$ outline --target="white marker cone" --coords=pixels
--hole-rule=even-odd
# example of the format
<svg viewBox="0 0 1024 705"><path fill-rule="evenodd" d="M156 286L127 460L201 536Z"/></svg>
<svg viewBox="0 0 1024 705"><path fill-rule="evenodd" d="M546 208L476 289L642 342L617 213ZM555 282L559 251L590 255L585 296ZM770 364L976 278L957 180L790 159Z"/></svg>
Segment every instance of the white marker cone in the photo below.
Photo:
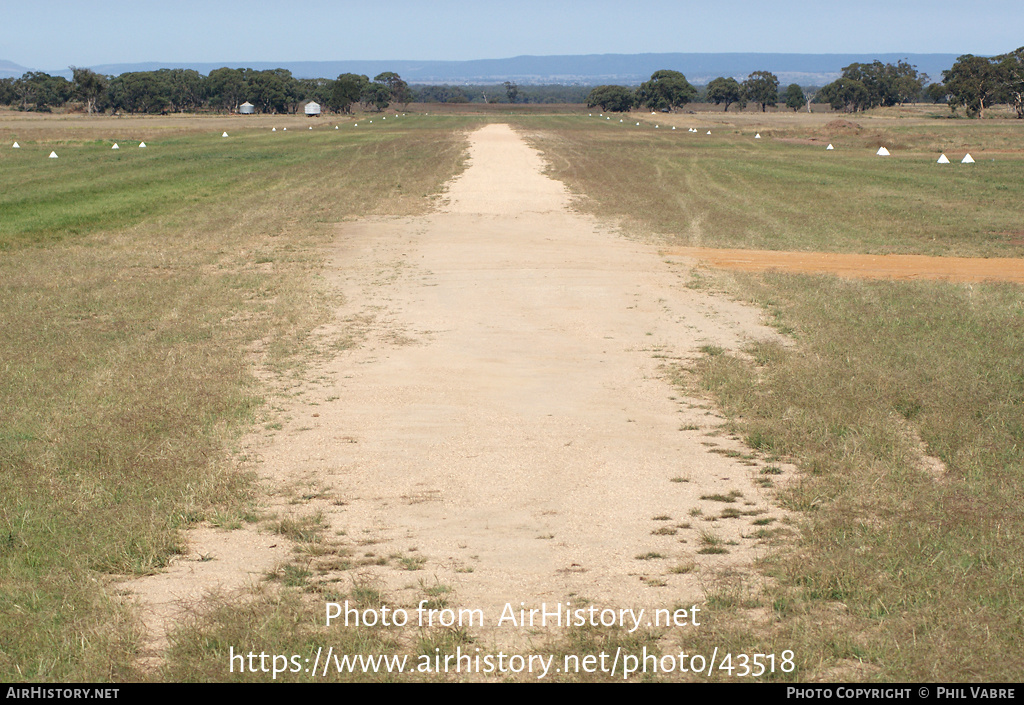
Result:
<svg viewBox="0 0 1024 705"><path fill-rule="evenodd" d="M282 131L287 131L287 127L286 127L282 129L284 130Z"/></svg>
<svg viewBox="0 0 1024 705"><path fill-rule="evenodd" d="M14 142L12 146L12 148L16 149L20 149L20 144L19 146L18 142Z"/></svg>
<svg viewBox="0 0 1024 705"><path fill-rule="evenodd" d="M946 164L950 163L949 159L948 159L944 153L943 154L942 153L937 161L938 164Z"/></svg>
<svg viewBox="0 0 1024 705"><path fill-rule="evenodd" d="M51 151L49 158L54 159L58 158L58 155L54 152L56 151Z"/></svg>
<svg viewBox="0 0 1024 705"><path fill-rule="evenodd" d="M146 144L143 142L141 142L139 146L139 148L146 148Z"/></svg>
<svg viewBox="0 0 1024 705"><path fill-rule="evenodd" d="M711 135L711 131L710 130L705 134L710 135Z"/></svg>
<svg viewBox="0 0 1024 705"><path fill-rule="evenodd" d="M309 128L309 130L312 130L313 129L311 125Z"/></svg>
<svg viewBox="0 0 1024 705"><path fill-rule="evenodd" d="M112 150L118 150L119 148L118 144L116 143L112 145Z"/></svg>
<svg viewBox="0 0 1024 705"><path fill-rule="evenodd" d="M272 127L272 132L276 132L276 127L274 127L273 129Z"/></svg>
<svg viewBox="0 0 1024 705"><path fill-rule="evenodd" d="M759 133L758 132L755 136L755 139L760 139L761 137Z"/></svg>
<svg viewBox="0 0 1024 705"><path fill-rule="evenodd" d="M968 152L962 160L962 163L975 163L975 161Z"/></svg>
<svg viewBox="0 0 1024 705"><path fill-rule="evenodd" d="M671 128L674 130L677 128L674 126Z"/></svg>
<svg viewBox="0 0 1024 705"><path fill-rule="evenodd" d="M830 143L826 148L826 150L834 150L834 148L832 144Z"/></svg>
<svg viewBox="0 0 1024 705"><path fill-rule="evenodd" d="M883 156L889 156L890 152L883 146L879 148L879 149L876 153L876 155Z"/></svg>
<svg viewBox="0 0 1024 705"><path fill-rule="evenodd" d="M339 128L339 126L335 126L335 129L338 130Z"/></svg>
<svg viewBox="0 0 1024 705"><path fill-rule="evenodd" d="M637 121L636 126L638 126L641 124L638 122Z"/></svg>
<svg viewBox="0 0 1024 705"><path fill-rule="evenodd" d="M228 137L228 133L225 131L224 133L223 131L222 137Z"/></svg>

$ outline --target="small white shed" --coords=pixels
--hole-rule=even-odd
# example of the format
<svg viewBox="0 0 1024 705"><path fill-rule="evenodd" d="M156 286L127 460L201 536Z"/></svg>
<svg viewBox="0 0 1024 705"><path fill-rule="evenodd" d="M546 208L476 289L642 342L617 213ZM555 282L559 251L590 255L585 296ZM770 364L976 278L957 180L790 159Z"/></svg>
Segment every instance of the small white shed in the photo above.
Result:
<svg viewBox="0 0 1024 705"><path fill-rule="evenodd" d="M255 114L255 106L247 101L239 106L239 112L242 114Z"/></svg>
<svg viewBox="0 0 1024 705"><path fill-rule="evenodd" d="M308 116L319 116L321 113L321 107L318 103L311 101L305 105L304 113Z"/></svg>

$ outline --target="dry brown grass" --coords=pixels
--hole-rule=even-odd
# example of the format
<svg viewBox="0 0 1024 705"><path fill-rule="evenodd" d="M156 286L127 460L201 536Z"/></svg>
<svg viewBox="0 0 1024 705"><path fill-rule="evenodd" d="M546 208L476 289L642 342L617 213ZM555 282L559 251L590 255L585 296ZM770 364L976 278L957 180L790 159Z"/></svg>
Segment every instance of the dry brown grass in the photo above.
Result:
<svg viewBox="0 0 1024 705"><path fill-rule="evenodd" d="M1 191L16 217L4 222L5 252L0 265L0 304L4 311L0 344L0 419L0 610L0 670L10 681L125 680L139 677L134 664L135 624L105 585L109 573L144 573L160 567L181 548L179 529L219 513L242 515L252 498L251 480L230 460L231 441L256 418L266 393L254 374L261 367L280 374L299 368L309 351L308 334L329 313L333 295L317 284L323 246L335 235L331 224L358 213L423 213L429 199L462 163L464 146L458 131L432 124L345 134L334 130L294 134L251 129L220 139L221 118L125 119L116 123L126 132L153 139L148 150L110 154L109 145L90 142L112 120L56 117L29 121L35 133L13 154L5 152ZM46 178L37 178L36 152L46 155L50 142L65 144Z"/></svg>

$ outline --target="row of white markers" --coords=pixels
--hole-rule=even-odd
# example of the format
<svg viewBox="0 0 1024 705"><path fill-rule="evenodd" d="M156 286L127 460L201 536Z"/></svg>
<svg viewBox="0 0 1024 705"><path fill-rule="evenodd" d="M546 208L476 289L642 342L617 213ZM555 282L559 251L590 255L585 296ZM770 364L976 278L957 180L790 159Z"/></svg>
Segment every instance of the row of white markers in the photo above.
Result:
<svg viewBox="0 0 1024 705"><path fill-rule="evenodd" d="M961 163L968 164L972 164L976 162L968 152L961 161ZM883 146L875 153L880 156L889 156L890 152ZM937 161L940 164L948 164L950 161L943 152ZM832 149L831 143L827 149Z"/></svg>
<svg viewBox="0 0 1024 705"><path fill-rule="evenodd" d="M59 158L55 151L51 151L49 158L54 159ZM20 147L19 142L14 142L11 148L19 149ZM118 150L120 149L119 145L116 143L112 145L112 150ZM146 144L143 142L139 143L139 148L146 148Z"/></svg>
<svg viewBox="0 0 1024 705"><path fill-rule="evenodd" d="M975 161L968 152L960 162L967 164L975 163ZM880 156L890 156L890 152L883 146L875 153ZM951 163L944 153L942 153L936 163L944 164ZM695 133L699 132L697 129L690 127L687 132ZM835 150L831 143L826 147L826 151ZM760 133L756 133L754 139L761 139ZM712 135L711 130L707 130L706 135ZM637 121L636 126L640 126L641 123ZM655 125L656 130L661 126ZM623 119L620 119L619 123L623 123ZM672 130L677 129L673 125ZM604 117L603 113L598 116ZM605 119L609 120L612 118L608 117ZM592 113L589 115L592 117Z"/></svg>
<svg viewBox="0 0 1024 705"><path fill-rule="evenodd" d="M55 151L51 151L49 158L59 158ZM15 141L12 146L13 148L18 149L20 148L19 142ZM116 142L112 147L113 150L117 150L121 148L119 146ZM222 134L223 139L229 137L228 133L225 130ZM143 142L139 144L139 148L146 148L146 144ZM271 131L276 132L278 128L274 127ZM339 126L335 126L335 130L339 130ZM312 130L312 125L307 129ZM287 131L286 126L282 131ZM354 125L358 128L358 123ZM397 119L398 114L394 115ZM382 119L386 120L386 116ZM370 120L371 124L374 120Z"/></svg>
<svg viewBox="0 0 1024 705"><path fill-rule="evenodd" d="M944 153L942 153L936 163L944 164L951 163ZM976 162L968 152L961 161L964 164ZM883 146L875 153L880 156L889 156L890 152ZM58 155L52 150L48 158L58 158ZM690 127L687 132L695 133L699 132L697 129ZM826 150L835 150L831 142L826 148ZM112 147L113 150L118 150L119 146L116 142ZM14 141L13 148L20 148L19 143ZM760 133L756 133L754 139L761 139ZM224 130L222 137L229 137L228 133ZM145 148L146 144L143 141L138 147ZM707 136L712 134L710 130L706 132ZM640 126L641 122L637 122L635 126ZM278 128L274 127L272 131L276 132ZM655 128L658 129L660 125L656 125ZM599 117L604 117L602 112ZM358 127L358 122L353 126ZM307 129L312 130L312 125ZM287 132L287 127L282 129ZM336 125L335 130L340 129ZM672 130L677 129L673 125ZM619 123L623 123L622 118ZM394 115L397 119L398 114ZM608 116L607 120L612 119ZM371 124L374 121L370 120ZM592 113L589 115L592 117Z"/></svg>

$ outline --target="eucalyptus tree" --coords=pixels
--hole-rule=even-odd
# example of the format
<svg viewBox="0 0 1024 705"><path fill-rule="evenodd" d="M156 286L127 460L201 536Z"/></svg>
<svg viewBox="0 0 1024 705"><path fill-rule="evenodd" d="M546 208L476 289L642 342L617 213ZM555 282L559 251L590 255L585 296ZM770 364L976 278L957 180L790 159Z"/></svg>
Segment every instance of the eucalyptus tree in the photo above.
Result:
<svg viewBox="0 0 1024 705"><path fill-rule="evenodd" d="M624 86L614 85L603 85L593 89L587 97L587 107L600 107L602 111L615 112L628 112L635 104L635 93Z"/></svg>
<svg viewBox="0 0 1024 705"><path fill-rule="evenodd" d="M793 83L787 87L785 95L785 104L795 112L805 106L806 100L803 90L799 84Z"/></svg>
<svg viewBox="0 0 1024 705"><path fill-rule="evenodd" d="M236 111L241 102L247 100L247 86L243 69L223 67L210 72L206 79L206 85L208 98L211 105L229 111Z"/></svg>
<svg viewBox="0 0 1024 705"><path fill-rule="evenodd" d="M333 85L327 104L330 110L337 112L351 113L351 105L359 102L364 91L370 82L367 76L349 73L345 73L338 76Z"/></svg>
<svg viewBox="0 0 1024 705"><path fill-rule="evenodd" d="M737 104L741 110L747 105L746 94L743 88L735 78L718 77L709 82L706 89L706 100L717 105L724 103L724 111L728 111L730 104Z"/></svg>
<svg viewBox="0 0 1024 705"><path fill-rule="evenodd" d="M755 71L749 75L747 80L742 83L748 100L761 105L762 112L766 111L767 106L775 107L778 101L778 92L779 80L773 73L765 71Z"/></svg>
<svg viewBox="0 0 1024 705"><path fill-rule="evenodd" d="M985 109L989 107L1006 88L1006 82L1000 62L994 59L967 54L959 57L951 68L943 72L944 84L948 93L948 101L952 111L963 105L968 115L983 118Z"/></svg>
<svg viewBox="0 0 1024 705"><path fill-rule="evenodd" d="M636 92L636 102L652 110L664 110L669 111L687 104L697 98L697 91L687 80L684 74L677 71L667 70L659 70L652 74L650 80L640 85Z"/></svg>
<svg viewBox="0 0 1024 705"><path fill-rule="evenodd" d="M96 111L97 103L106 95L109 82L106 77L87 68L80 68L71 66L73 77L74 95L85 103L87 110L90 115Z"/></svg>

